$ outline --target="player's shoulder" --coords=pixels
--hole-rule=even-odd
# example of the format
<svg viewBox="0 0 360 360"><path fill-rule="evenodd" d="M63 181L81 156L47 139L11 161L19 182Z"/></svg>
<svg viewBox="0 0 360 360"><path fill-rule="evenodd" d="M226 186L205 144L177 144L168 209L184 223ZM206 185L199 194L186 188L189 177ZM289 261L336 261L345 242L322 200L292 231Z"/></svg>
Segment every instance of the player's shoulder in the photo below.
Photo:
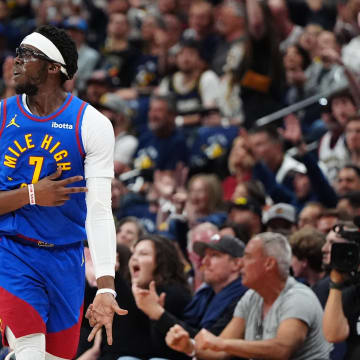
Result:
<svg viewBox="0 0 360 360"><path fill-rule="evenodd" d="M21 95L13 95L15 96L8 97L0 100L1 105L2 104L6 102L7 107L8 106L13 104L17 104L18 100L21 101L23 101Z"/></svg>
<svg viewBox="0 0 360 360"><path fill-rule="evenodd" d="M92 105L88 103L84 113L84 120L91 122L97 122L99 125L99 123L109 125L111 126L111 123L108 117L107 117L98 110Z"/></svg>

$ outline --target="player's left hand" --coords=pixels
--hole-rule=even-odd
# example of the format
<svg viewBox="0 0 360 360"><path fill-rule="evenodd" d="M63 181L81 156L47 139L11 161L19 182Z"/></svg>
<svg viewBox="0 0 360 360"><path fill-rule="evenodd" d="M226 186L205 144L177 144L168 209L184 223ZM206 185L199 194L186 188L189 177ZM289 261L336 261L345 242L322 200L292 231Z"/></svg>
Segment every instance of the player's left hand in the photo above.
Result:
<svg viewBox="0 0 360 360"><path fill-rule="evenodd" d="M109 293L104 293L96 295L96 296L93 302L89 307L86 313L85 317L88 319L90 324L93 328L88 338L88 342L92 341L98 331L104 326L106 331L108 344L112 346L112 328L113 318L115 313L119 315L126 315L128 311L120 308L117 303L113 295Z"/></svg>

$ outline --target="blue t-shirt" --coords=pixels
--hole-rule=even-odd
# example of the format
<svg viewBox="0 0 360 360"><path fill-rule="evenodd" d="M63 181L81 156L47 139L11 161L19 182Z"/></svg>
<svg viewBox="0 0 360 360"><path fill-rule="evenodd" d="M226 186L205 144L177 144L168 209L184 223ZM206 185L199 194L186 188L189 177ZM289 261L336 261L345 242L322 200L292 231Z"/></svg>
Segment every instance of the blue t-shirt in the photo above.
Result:
<svg viewBox="0 0 360 360"><path fill-rule="evenodd" d="M227 127L219 126L208 127L204 126L197 130L197 133L193 144L190 151L190 167L201 167L207 164L208 161L215 159L227 154L232 145L234 138L238 135L239 129L237 126L231 126Z"/></svg>
<svg viewBox="0 0 360 360"><path fill-rule="evenodd" d="M150 131L144 134L139 140L139 145L135 155L134 164L135 168L146 170L144 169L174 170L179 162L186 164L188 163L188 152L185 139L181 131L176 129L172 133L169 137L163 138L158 137L151 132Z"/></svg>

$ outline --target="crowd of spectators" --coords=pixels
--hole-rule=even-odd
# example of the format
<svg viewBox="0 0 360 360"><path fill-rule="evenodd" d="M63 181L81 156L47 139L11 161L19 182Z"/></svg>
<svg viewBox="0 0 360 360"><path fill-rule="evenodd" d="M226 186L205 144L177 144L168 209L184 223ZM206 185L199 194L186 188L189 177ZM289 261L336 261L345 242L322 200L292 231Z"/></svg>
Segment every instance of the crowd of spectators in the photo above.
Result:
<svg viewBox="0 0 360 360"><path fill-rule="evenodd" d="M109 348L99 334L93 343L85 342L90 330L84 318L78 355L82 360L187 359L194 349L202 359L218 359L230 356L267 358L261 350L278 353L279 358L349 360L360 359L360 300L358 287L344 293L344 316L350 320L344 331L331 331L331 313L337 300L334 287L330 291L331 304L326 306L330 285L340 278L330 274L331 244L346 241L336 229L336 225L354 227L353 220L360 212L360 0L0 0L0 98L16 95L12 80L12 65L20 40L40 25L51 24L66 29L75 42L79 53L77 74L65 87L100 110L112 123L116 140L114 152L115 177L112 183L112 208L116 226L119 262L116 283L120 306L129 310L129 315L114 321L114 345ZM87 282L85 308L93 297L95 285L90 256L86 249ZM251 256L265 261L261 281L250 277ZM277 337L279 344L254 350L250 342ZM282 292L276 305L282 315L276 318L275 310L263 309ZM258 330L259 314L261 310L270 328ZM224 339L245 337L247 344L225 343ZM283 241L285 237L292 248L292 256ZM275 257L275 263L266 262L263 257ZM325 306L324 330L321 325L322 311ZM283 343L284 330L290 340ZM285 259L273 254L276 248ZM327 341L338 343L333 350ZM287 293L299 293L294 300ZM300 285L288 273L307 286ZM302 320L293 323L288 318Z"/></svg>

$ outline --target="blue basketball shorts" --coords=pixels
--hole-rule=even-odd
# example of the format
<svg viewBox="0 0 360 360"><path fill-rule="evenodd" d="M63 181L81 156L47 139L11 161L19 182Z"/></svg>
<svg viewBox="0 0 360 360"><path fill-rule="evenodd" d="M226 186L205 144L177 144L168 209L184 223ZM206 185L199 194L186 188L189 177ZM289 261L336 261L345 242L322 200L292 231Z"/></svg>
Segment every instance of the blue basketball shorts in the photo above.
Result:
<svg viewBox="0 0 360 360"><path fill-rule="evenodd" d="M82 243L66 246L50 246L44 243L38 243L28 244L1 236L0 241L0 329L3 335L4 344L8 345L3 332L8 325L16 338L36 333L43 333L46 337L46 352L61 358L72 359L76 354L79 338L82 317L85 279L85 266L83 252L83 247Z"/></svg>

